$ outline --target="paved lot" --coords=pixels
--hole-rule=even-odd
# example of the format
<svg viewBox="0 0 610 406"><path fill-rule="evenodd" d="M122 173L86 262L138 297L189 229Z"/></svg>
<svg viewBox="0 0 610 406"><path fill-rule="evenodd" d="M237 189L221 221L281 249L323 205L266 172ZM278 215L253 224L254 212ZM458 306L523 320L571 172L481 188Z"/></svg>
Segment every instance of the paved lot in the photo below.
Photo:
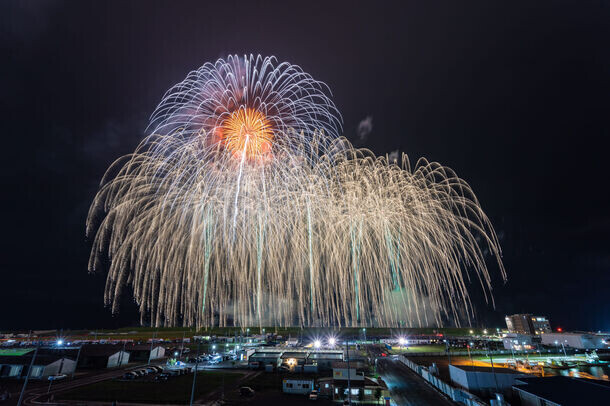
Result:
<svg viewBox="0 0 610 406"><path fill-rule="evenodd" d="M379 358L378 365L378 372L389 387L393 404L397 405L414 406L454 406L455 403L441 395L435 390L422 378L398 361L393 359L383 358Z"/></svg>

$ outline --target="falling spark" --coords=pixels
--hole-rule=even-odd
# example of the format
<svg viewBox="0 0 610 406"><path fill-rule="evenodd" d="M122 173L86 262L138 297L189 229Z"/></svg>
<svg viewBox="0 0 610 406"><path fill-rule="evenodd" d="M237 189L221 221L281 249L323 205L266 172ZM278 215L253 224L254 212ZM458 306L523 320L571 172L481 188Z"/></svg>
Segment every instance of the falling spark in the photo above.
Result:
<svg viewBox="0 0 610 406"><path fill-rule="evenodd" d="M421 159L412 167L406 155L389 161L367 150L354 148L340 133L342 120L324 85L294 65L259 56L231 56L191 72L186 79L168 91L151 118L150 132L133 154L119 159L108 169L90 209L86 233L94 238L89 267L92 272L109 263L105 299L116 313L122 289L130 284L143 321L154 325L247 326L258 324L340 326L371 325L390 326L440 324L471 319L474 310L467 291L472 275L480 282L486 298L492 302L490 274L483 254L486 248L496 259L501 275L505 277L495 232L468 184L447 167Z"/></svg>

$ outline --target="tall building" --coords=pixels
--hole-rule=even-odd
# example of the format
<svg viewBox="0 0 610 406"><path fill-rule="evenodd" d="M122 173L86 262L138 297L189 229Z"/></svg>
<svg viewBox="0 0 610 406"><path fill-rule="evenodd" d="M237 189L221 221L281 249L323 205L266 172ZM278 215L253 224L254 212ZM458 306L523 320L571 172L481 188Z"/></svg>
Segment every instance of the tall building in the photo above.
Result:
<svg viewBox="0 0 610 406"><path fill-rule="evenodd" d="M547 317L541 316L532 316L531 318L535 334L550 333L552 332L551 328L550 323Z"/></svg>
<svg viewBox="0 0 610 406"><path fill-rule="evenodd" d="M507 327L510 333L530 334L532 335L552 332L548 318L541 316L532 316L532 314L513 314L505 317Z"/></svg>

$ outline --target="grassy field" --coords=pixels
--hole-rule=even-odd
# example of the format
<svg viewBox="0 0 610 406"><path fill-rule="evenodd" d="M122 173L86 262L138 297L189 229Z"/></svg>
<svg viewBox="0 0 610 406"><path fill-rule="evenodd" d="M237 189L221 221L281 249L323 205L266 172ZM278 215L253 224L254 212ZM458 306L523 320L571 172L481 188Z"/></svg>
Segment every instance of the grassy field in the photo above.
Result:
<svg viewBox="0 0 610 406"><path fill-rule="evenodd" d="M434 352L445 353L446 349L445 345L439 344L431 344L429 345L418 345L410 346L405 348L397 347L392 347L391 354L403 354L407 355L412 354L416 355L418 353Z"/></svg>
<svg viewBox="0 0 610 406"><path fill-rule="evenodd" d="M134 402L169 403L189 403L193 376L190 374L171 378L165 382L143 381L138 380L130 381L109 380L85 386L63 393L59 397L65 400ZM197 374L197 380L195 392L195 400L223 385L229 386L241 377L241 373L209 371L202 371Z"/></svg>

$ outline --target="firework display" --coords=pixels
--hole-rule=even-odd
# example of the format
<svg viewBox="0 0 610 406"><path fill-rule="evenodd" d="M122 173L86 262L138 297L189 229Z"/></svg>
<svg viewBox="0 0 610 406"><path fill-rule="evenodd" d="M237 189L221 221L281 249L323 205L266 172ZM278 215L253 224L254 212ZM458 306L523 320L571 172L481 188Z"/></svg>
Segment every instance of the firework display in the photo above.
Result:
<svg viewBox="0 0 610 406"><path fill-rule="evenodd" d="M258 56L233 56L204 65L168 91L151 117L150 132L133 154L119 159L107 170L89 213L86 233L94 239L89 270L108 269L105 299L116 312L123 287L131 285L143 322L158 326L181 324L200 327L213 325L402 326L459 323L474 315L467 288L473 278L491 302L491 279L485 259L486 252L504 274L496 234L468 184L447 167L421 159L413 166L405 155L393 162L364 149L355 149L341 134L341 118L326 86L294 65Z"/></svg>

